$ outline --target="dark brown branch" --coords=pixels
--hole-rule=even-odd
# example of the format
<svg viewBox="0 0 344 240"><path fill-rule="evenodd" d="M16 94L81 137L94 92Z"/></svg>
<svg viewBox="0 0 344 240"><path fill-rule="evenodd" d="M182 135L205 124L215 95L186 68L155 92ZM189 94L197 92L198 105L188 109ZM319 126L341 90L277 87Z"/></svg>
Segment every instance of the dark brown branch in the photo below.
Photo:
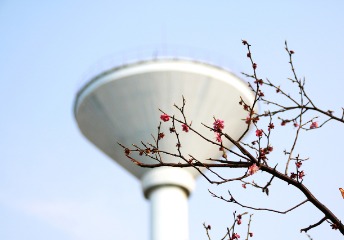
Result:
<svg viewBox="0 0 344 240"><path fill-rule="evenodd" d="M338 218L324 205L302 184L297 181L292 179L276 170L266 166L261 166L261 170L269 173L273 175L283 181L294 186L299 189L314 206L319 210L325 214L325 216L338 226L338 230L344 235L344 226Z"/></svg>
<svg viewBox="0 0 344 240"><path fill-rule="evenodd" d="M308 199L307 199L293 207L285 211L280 211L272 209L264 208L257 208L245 205L238 202L228 190L228 192L230 196L230 199L226 199L221 196L219 196L215 194L209 190L208 190L211 194L213 197L218 198L224 201L237 204L242 207L254 210L263 211L269 211L281 214L285 214L297 208L307 202L308 202Z"/></svg>
<svg viewBox="0 0 344 240"><path fill-rule="evenodd" d="M210 231L211 229L210 225L206 226L204 222L203 224L204 228L205 228L208 239L209 240L211 240L209 233L209 229Z"/></svg>
<svg viewBox="0 0 344 240"><path fill-rule="evenodd" d="M324 217L318 222L309 226L309 227L301 229L300 232L305 232L305 233L311 229L316 227L323 223L327 218L326 216Z"/></svg>

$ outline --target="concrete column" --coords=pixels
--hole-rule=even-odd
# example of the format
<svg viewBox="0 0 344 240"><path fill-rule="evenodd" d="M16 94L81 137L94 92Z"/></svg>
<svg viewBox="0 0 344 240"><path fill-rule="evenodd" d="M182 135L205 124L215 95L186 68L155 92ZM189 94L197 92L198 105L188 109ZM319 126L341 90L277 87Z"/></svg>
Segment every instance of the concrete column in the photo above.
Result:
<svg viewBox="0 0 344 240"><path fill-rule="evenodd" d="M154 189L150 192L149 196L150 204L151 231L151 240L189 240L188 219L188 198L187 194L184 189L177 186L162 186Z"/></svg>
<svg viewBox="0 0 344 240"><path fill-rule="evenodd" d="M150 240L189 240L188 208L188 196L193 189L195 184L195 181L191 174L183 169L167 168L156 168L146 174L141 180L145 196L150 202L151 236Z"/></svg>

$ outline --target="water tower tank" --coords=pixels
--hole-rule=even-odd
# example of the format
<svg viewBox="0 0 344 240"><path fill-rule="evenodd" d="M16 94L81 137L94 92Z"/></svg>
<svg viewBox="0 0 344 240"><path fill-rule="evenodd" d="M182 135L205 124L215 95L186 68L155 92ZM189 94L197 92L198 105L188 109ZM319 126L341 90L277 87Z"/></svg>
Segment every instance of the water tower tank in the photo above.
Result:
<svg viewBox="0 0 344 240"><path fill-rule="evenodd" d="M151 202L151 240L188 239L187 208L187 198L194 186L194 180L200 173L192 168L159 168L153 169L137 167L125 155L123 150L116 142L129 146L142 142L153 142L151 134L156 134L161 114L159 108L170 114L180 115L173 105L175 103L181 105L183 95L186 100L185 113L188 119L192 122L192 126L208 137L214 138L214 133L203 127L201 123L212 125L214 116L225 121L225 132L236 138L244 132L247 126L243 120L248 115L239 104L240 97L248 104L252 104L254 97L247 84L230 72L218 67L196 61L181 59L156 59L124 65L105 71L92 79L78 92L75 102L74 111L76 120L81 131L89 140L116 162L141 181L145 195ZM195 134L182 132L180 124L179 129L182 145L181 150L186 156L190 154L201 160L222 156L218 147L208 143ZM159 144L160 148L171 152L176 151L176 139L171 135L164 138ZM180 160L166 156L163 161L170 162L175 162ZM169 124L164 122L163 129L166 135L170 135L168 131ZM150 158L141 158L147 163L154 163ZM173 233L173 229L179 229L177 233Z"/></svg>

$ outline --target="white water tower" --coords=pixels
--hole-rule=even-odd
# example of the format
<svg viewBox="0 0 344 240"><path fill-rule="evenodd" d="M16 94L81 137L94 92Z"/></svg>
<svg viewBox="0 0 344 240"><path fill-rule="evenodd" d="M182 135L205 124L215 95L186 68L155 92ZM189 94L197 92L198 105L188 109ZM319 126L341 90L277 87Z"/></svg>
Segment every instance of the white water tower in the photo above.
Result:
<svg viewBox="0 0 344 240"><path fill-rule="evenodd" d="M151 240L188 240L188 197L194 188L196 177L200 174L193 168L157 168L153 169L141 168L133 164L125 155L123 149L116 144L116 141L130 147L133 143L139 144L141 140L145 142L152 142L151 133L156 134L160 113L159 108L168 113L177 113L173 103L180 103L183 95L186 100L185 114L193 122L192 126L209 137L214 137L214 133L204 128L200 123L205 123L212 126L213 116L225 120L225 131L235 138L240 136L248 126L241 120L246 118L247 114L238 103L241 97L248 104L252 104L254 98L252 92L243 81L231 73L221 68L195 61L171 58L144 61L125 65L105 71L92 79L81 88L76 97L74 109L75 117L81 132L102 151L137 178L141 182L144 195L150 201L151 231ZM195 134L182 132L179 128L182 145L181 149L184 154L191 154L200 159L220 157L221 153L217 147L203 140ZM159 148L171 151L176 151L176 139L171 135L160 141ZM177 159L165 157L165 161L174 163ZM148 163L154 163L150 159L141 159Z"/></svg>

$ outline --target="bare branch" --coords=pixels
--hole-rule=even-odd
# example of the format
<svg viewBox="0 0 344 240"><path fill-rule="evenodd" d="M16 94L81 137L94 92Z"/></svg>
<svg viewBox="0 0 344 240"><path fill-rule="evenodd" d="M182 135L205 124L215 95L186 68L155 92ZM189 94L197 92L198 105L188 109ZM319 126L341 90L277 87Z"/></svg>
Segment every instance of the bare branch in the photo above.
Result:
<svg viewBox="0 0 344 240"><path fill-rule="evenodd" d="M317 223L313 224L306 228L301 229L300 232L306 232L313 228L318 226L324 222L327 218L326 216L324 217L319 221Z"/></svg>
<svg viewBox="0 0 344 240"><path fill-rule="evenodd" d="M207 225L204 223L203 224L204 228L205 228L208 239L209 240L211 240L209 233L209 230L211 230L211 226L209 225L205 226Z"/></svg>
<svg viewBox="0 0 344 240"><path fill-rule="evenodd" d="M230 192L229 190L228 192L230 196L230 199L226 199L221 196L219 196L215 194L209 190L208 190L213 197L218 198L224 201L237 204L242 207L254 210L263 211L269 211L281 214L285 214L297 208L307 202L308 202L308 199L307 199L293 207L289 209L284 211L280 211L272 209L264 208L257 208L245 205L242 204L237 201Z"/></svg>

